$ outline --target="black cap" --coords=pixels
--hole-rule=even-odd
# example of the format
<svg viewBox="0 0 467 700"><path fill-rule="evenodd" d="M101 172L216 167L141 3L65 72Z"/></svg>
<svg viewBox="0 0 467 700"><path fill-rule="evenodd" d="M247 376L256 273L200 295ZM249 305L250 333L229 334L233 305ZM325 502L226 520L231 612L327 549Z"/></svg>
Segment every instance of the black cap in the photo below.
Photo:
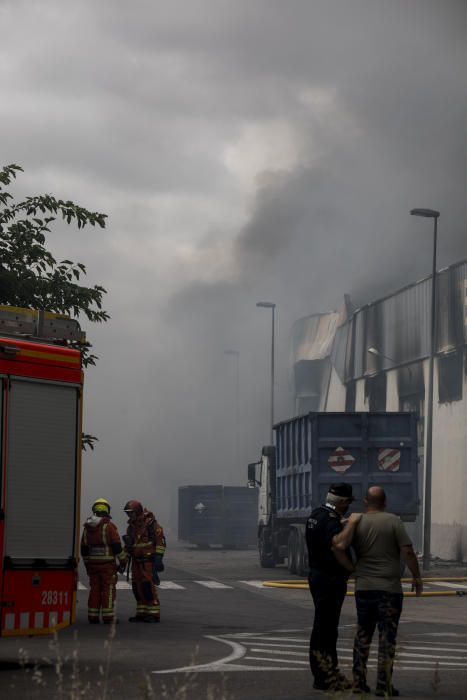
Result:
<svg viewBox="0 0 467 700"><path fill-rule="evenodd" d="M329 493L333 494L340 497L355 500L353 496L352 485L347 483L336 483L331 485L329 488Z"/></svg>

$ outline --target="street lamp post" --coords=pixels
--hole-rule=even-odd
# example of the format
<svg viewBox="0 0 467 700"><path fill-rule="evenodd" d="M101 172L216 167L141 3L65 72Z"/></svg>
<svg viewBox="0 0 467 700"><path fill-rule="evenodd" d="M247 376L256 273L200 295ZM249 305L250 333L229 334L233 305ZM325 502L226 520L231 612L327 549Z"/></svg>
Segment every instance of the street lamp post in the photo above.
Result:
<svg viewBox="0 0 467 700"><path fill-rule="evenodd" d="M240 423L239 406L239 386L240 382L239 371L239 358L240 352L237 350L233 350L229 349L224 351L224 354L235 358L235 469L239 469L239 453L240 431L239 427Z"/></svg>
<svg viewBox="0 0 467 700"><path fill-rule="evenodd" d="M423 567L426 571L430 567L431 551L431 517L432 481L433 403L434 358L436 351L436 294L437 286L436 265L437 243L437 222L441 212L430 209L411 209L411 215L433 219L434 226L433 245L432 268L431 307L431 321L428 392L427 403L426 442L425 471L424 508L423 539Z"/></svg>
<svg viewBox="0 0 467 700"><path fill-rule="evenodd" d="M274 365L275 359L274 355L275 337L275 303L269 302L257 302L255 306L263 308L270 308L272 313L272 322L271 345L271 376L270 399L270 444L273 444L274 409Z"/></svg>

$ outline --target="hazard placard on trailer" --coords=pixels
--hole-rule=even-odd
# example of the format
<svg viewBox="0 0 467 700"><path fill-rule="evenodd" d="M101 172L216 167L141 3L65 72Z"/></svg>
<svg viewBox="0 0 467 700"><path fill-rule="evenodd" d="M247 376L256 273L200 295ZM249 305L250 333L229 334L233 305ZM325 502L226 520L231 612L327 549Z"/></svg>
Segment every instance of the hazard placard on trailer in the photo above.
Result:
<svg viewBox="0 0 467 700"><path fill-rule="evenodd" d="M333 453L329 456L328 461L329 466L337 473L343 473L347 471L354 464L356 460L350 453L350 452L342 447L337 447Z"/></svg>
<svg viewBox="0 0 467 700"><path fill-rule="evenodd" d="M400 450L391 448L384 448L379 450L378 455L378 466L379 470L384 471L389 471L394 472L399 471L400 468L401 454Z"/></svg>

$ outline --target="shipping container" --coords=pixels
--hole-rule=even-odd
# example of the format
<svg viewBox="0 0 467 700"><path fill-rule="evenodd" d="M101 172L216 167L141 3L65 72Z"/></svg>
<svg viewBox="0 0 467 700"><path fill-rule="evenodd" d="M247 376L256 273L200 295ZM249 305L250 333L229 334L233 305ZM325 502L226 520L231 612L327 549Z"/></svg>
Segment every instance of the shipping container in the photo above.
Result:
<svg viewBox="0 0 467 700"><path fill-rule="evenodd" d="M258 494L256 489L245 487L230 487L219 485L192 485L179 488L178 536L180 540L202 547L208 547L212 545L219 545L230 548L241 548L256 544L257 520L257 502Z"/></svg>

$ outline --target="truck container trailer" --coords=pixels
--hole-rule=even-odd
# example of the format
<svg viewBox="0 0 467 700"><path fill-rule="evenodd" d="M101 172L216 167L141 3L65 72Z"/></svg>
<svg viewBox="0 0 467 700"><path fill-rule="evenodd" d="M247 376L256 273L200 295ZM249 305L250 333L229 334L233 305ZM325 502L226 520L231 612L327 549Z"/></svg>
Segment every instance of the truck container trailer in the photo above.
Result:
<svg viewBox="0 0 467 700"><path fill-rule="evenodd" d="M261 566L267 568L288 560L289 572L304 575L308 566L304 534L306 521L312 509L323 503L331 483L344 482L351 484L356 500L352 510L363 510L362 500L368 487L374 484L382 485L387 495L388 509L407 521L414 521L419 512L417 438L417 414L407 412L331 412L327 413L310 413L274 425L275 445L262 447L261 460L248 466L248 483L258 487L257 539Z"/></svg>

